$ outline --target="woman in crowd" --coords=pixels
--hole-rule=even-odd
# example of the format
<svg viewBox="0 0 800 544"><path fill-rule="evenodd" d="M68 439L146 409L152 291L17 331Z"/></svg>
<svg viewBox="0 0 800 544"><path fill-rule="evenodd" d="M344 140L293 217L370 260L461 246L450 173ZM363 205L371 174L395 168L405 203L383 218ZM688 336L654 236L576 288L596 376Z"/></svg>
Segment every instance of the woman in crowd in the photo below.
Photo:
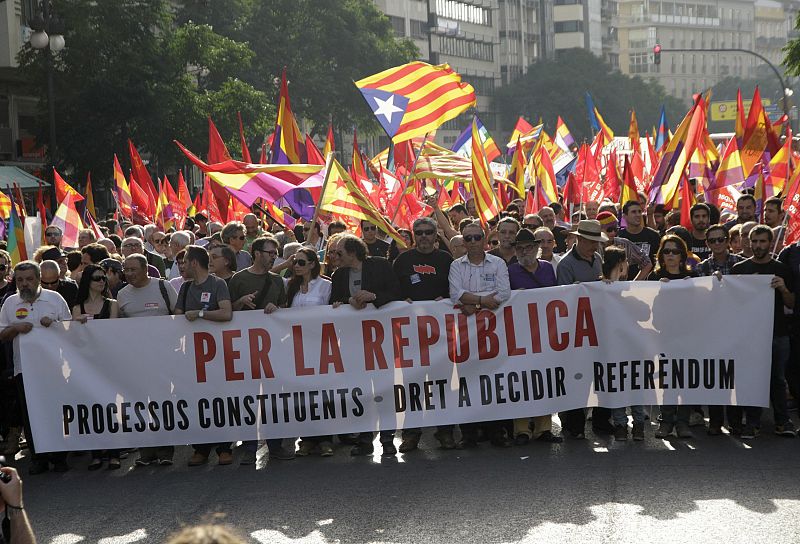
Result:
<svg viewBox="0 0 800 544"><path fill-rule="evenodd" d="M72 309L73 319L82 323L96 319L113 319L119 317L119 308L116 300L112 299L108 283L107 274L101 266L94 264L88 264L83 268L76 298L76 304ZM88 470L97 470L101 468L103 463L103 451L94 449L91 453L91 459ZM108 464L108 470L120 469L120 450L107 450L106 453L109 459Z"/></svg>
<svg viewBox="0 0 800 544"><path fill-rule="evenodd" d="M668 234L661 239L657 255L657 263L654 270L647 279L654 281L667 281L689 278L695 275L689 266L689 253L686 244L681 237L674 234ZM667 438L674 430L679 438L693 438L689 425L692 409L692 405L662 405L660 409L661 413L661 422L655 434L656 438Z"/></svg>
<svg viewBox="0 0 800 544"><path fill-rule="evenodd" d="M287 306L291 308L327 305L330 298L331 288L331 281L327 278L320 275L321 267L316 250L312 247L302 247L295 253L292 268L293 275L287 282ZM322 457L333 456L332 436L303 437L297 455L306 456L318 450Z"/></svg>
<svg viewBox="0 0 800 544"><path fill-rule="evenodd" d="M339 266L339 255L337 251L338 247L338 243L343 234L344 233L337 233L329 236L325 250L324 274L330 278L333 273Z"/></svg>

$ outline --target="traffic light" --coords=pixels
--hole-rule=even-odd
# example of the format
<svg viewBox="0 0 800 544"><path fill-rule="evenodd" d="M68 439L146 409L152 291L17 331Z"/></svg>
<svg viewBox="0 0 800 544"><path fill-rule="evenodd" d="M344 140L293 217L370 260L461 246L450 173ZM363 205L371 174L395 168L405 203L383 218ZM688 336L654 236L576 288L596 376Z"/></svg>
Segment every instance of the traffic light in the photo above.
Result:
<svg viewBox="0 0 800 544"><path fill-rule="evenodd" d="M661 61L661 48L660 44L656 44L653 48L653 60L655 65L660 65Z"/></svg>

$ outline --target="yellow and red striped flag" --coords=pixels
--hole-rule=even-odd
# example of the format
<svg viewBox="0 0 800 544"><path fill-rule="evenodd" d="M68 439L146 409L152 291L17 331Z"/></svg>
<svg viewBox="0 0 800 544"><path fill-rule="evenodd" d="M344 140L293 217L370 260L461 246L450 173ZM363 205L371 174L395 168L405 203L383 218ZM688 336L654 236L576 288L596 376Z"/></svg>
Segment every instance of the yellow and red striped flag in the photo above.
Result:
<svg viewBox="0 0 800 544"><path fill-rule="evenodd" d="M420 61L417 61L389 69L355 82L378 121L395 144L431 132L447 121L454 118L476 103L475 92L471 84L461 82L461 76L445 64L434 66Z"/></svg>
<svg viewBox="0 0 800 544"><path fill-rule="evenodd" d="M472 180L470 190L474 196L477 213L482 224L486 226L488 222L499 214L500 209L496 194L493 189L494 181L480 136L477 118L474 116L472 126Z"/></svg>
<svg viewBox="0 0 800 544"><path fill-rule="evenodd" d="M131 217L132 213L132 198L131 191L117 157L115 153L114 155L113 175L115 182L115 186L117 198L117 203L120 209L119 210L124 217Z"/></svg>
<svg viewBox="0 0 800 544"><path fill-rule="evenodd" d="M78 247L78 232L85 227L76 208L73 194L68 193L62 202L61 201L51 224L60 228L63 234L62 239L62 247Z"/></svg>
<svg viewBox="0 0 800 544"><path fill-rule="evenodd" d="M374 205L348 174L338 161L332 159L318 204L319 211L327 212L343 218L352 218L358 220L365 220L375 225L381 230L396 240L401 247L406 247L405 239L396 230L380 213Z"/></svg>

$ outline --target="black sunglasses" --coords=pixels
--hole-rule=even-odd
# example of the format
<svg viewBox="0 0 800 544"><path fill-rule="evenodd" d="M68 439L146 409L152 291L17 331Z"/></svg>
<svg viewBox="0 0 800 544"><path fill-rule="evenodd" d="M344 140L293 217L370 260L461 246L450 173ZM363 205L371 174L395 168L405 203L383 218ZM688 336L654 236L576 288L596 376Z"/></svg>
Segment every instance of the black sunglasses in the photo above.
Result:
<svg viewBox="0 0 800 544"><path fill-rule="evenodd" d="M681 251L678 249L665 248L660 251L665 255L681 255Z"/></svg>
<svg viewBox="0 0 800 544"><path fill-rule="evenodd" d="M295 265L302 266L304 266L310 262L303 259L298 259L296 260L295 261Z"/></svg>
<svg viewBox="0 0 800 544"><path fill-rule="evenodd" d="M377 230L377 226L371 225L370 226L366 226L362 227L363 232L364 231L368 231Z"/></svg>
<svg viewBox="0 0 800 544"><path fill-rule="evenodd" d="M99 282L103 282L107 281L107 277L104 275L100 275L96 276L92 276L92 281Z"/></svg>
<svg viewBox="0 0 800 544"><path fill-rule="evenodd" d="M431 236L435 234L437 230L415 230L414 233L415 236Z"/></svg>
<svg viewBox="0 0 800 544"><path fill-rule="evenodd" d="M482 240L484 236L483 234L476 234L474 235L464 235L463 238L465 242L469 242L478 241Z"/></svg>
<svg viewBox="0 0 800 544"><path fill-rule="evenodd" d="M726 238L724 237L720 237L716 238L708 238L707 241L708 243L713 244L718 243L722 243L726 241Z"/></svg>

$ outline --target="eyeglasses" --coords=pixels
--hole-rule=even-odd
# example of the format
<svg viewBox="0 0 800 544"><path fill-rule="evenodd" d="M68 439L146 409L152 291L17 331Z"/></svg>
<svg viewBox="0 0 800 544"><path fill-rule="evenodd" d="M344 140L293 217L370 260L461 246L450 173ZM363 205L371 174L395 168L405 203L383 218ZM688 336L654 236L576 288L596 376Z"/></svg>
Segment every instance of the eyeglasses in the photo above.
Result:
<svg viewBox="0 0 800 544"><path fill-rule="evenodd" d="M463 238L465 242L469 242L478 241L482 240L484 236L483 234L476 234L474 235L464 235Z"/></svg>
<svg viewBox="0 0 800 544"><path fill-rule="evenodd" d="M107 277L104 275L99 275L95 276L92 276L92 281L97 282L103 282L107 281Z"/></svg>
<svg viewBox="0 0 800 544"><path fill-rule="evenodd" d="M375 231L377 230L377 226L373 225L370 225L362 227L362 231Z"/></svg>
<svg viewBox="0 0 800 544"><path fill-rule="evenodd" d="M300 266L304 266L310 262L303 259L298 259L296 260L295 261L295 265Z"/></svg>
<svg viewBox="0 0 800 544"><path fill-rule="evenodd" d="M499 240L494 239L496 240L491 240L490 239L489 244L493 246L498 246L500 242L499 241Z"/></svg>
<svg viewBox="0 0 800 544"><path fill-rule="evenodd" d="M605 232L616 232L618 231L618 227L607 227L605 230Z"/></svg>
<svg viewBox="0 0 800 544"><path fill-rule="evenodd" d="M56 279L56 280L52 282L48 282L43 280L42 279L40 283L43 285L49 286L53 286L58 285L60 280Z"/></svg>
<svg viewBox="0 0 800 544"><path fill-rule="evenodd" d="M663 248L661 251L662 254L667 255L681 255L681 251L678 249L667 248Z"/></svg>
<svg viewBox="0 0 800 544"><path fill-rule="evenodd" d="M515 244L515 249L523 253L533 251L538 249L539 242L534 242L536 243Z"/></svg>
<svg viewBox="0 0 800 544"><path fill-rule="evenodd" d="M707 238L707 243L712 244L722 243L726 241L726 237L720 237L716 238Z"/></svg>
<svg viewBox="0 0 800 544"><path fill-rule="evenodd" d="M414 233L415 236L432 236L436 234L436 230L415 230Z"/></svg>
<svg viewBox="0 0 800 544"><path fill-rule="evenodd" d="M62 234L56 231L52 231L54 232L46 232L45 236L48 237L58 237L62 236Z"/></svg>

